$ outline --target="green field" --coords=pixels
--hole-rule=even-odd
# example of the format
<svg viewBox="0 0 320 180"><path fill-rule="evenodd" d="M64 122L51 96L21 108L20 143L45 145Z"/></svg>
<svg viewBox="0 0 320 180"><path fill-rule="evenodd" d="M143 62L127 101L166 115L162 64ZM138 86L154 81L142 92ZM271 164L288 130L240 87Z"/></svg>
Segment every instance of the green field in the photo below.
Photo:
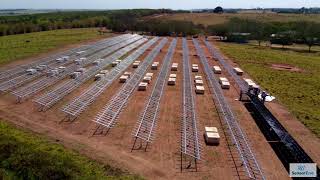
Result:
<svg viewBox="0 0 320 180"><path fill-rule="evenodd" d="M177 14L170 14L154 16L146 17L144 18L153 18L163 20L174 20L191 21L195 23L196 24L211 25L222 24L228 21L229 19L234 17L246 19L250 19L254 20L255 19L260 20L264 22L283 22L298 21L302 20L309 21L320 22L320 14L310 14L306 15L302 14L284 14L268 13L262 14L264 13L226 13L222 14L206 13L181 13Z"/></svg>
<svg viewBox="0 0 320 180"><path fill-rule="evenodd" d="M303 53L290 50L272 49L265 47L261 47L250 45L244 45L228 43L223 43L219 42L218 45L222 52L236 62L257 82L270 93L276 97L280 103L285 105L296 117L319 137L320 137L320 62L320 57L319 53ZM271 64L288 64L300 68L303 72L293 72L281 70L276 70L271 68Z"/></svg>
<svg viewBox="0 0 320 180"><path fill-rule="evenodd" d="M97 29L93 28L86 28L82 29L74 29L58 30L33 33L17 35L4 36L0 37L0 65L3 65L14 60L25 58L49 51L53 49L59 48L68 45L73 44L92 39L95 39L102 36L98 34ZM111 35L109 33L103 36L106 37Z"/></svg>
<svg viewBox="0 0 320 180"><path fill-rule="evenodd" d="M75 152L66 149L60 145L49 141L45 138L16 129L4 122L0 122L0 179L143 179L134 175L129 175L121 170L107 165L102 165L82 156Z"/></svg>

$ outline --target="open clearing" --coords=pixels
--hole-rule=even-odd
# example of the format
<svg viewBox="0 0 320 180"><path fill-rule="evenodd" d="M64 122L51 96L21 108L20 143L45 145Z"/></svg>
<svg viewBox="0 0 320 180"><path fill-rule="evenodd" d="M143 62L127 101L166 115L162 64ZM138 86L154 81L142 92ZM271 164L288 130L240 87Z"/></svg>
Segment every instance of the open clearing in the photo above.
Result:
<svg viewBox="0 0 320 180"><path fill-rule="evenodd" d="M283 22L298 21L302 20L309 21L320 22L320 15L316 14L303 15L301 14L284 14L268 13L262 14L264 13L234 13L236 14L228 13L221 14L207 13L180 13L176 14L167 14L159 16L155 16L145 17L147 19L151 19L168 20L172 20L191 21L196 24L202 24L206 26L211 25L222 24L229 20L229 19L234 17L246 19L251 19L260 20L264 22Z"/></svg>
<svg viewBox="0 0 320 180"><path fill-rule="evenodd" d="M287 171L260 130L255 121L242 102L237 100L239 96L239 88L233 77L222 67L222 75L211 76L212 66L217 65L224 67L218 59L214 59L202 39L184 40L176 37L177 43L174 47L174 38L143 37L138 35L123 34L115 37L103 40L87 46L78 47L74 51L40 62L50 70L63 65L65 69L54 76L46 76L45 71L38 71L34 74L27 75L25 69L32 68L37 64L20 66L5 72L1 74L0 88L3 92L0 101L0 117L15 124L58 140L67 147L72 148L98 161L126 169L150 179L237 179L248 178L248 173L256 178L277 179L289 179ZM320 146L319 139L314 136L294 118L290 118L290 122L283 121L287 129L297 140L314 161L319 163L320 157L319 150L313 147ZM190 64L198 64L199 72L190 72L189 78L193 89L188 96L194 98L196 117L189 121L185 121L183 103L184 77L183 68L188 56ZM220 107L216 100L211 99L218 94L212 92L212 78L227 77L230 81L231 85L229 90L221 90L220 85L215 87L221 94L220 98L225 101L226 106ZM205 143L203 134L205 126L212 126L217 127L220 135L220 146L210 146ZM196 94L194 90L194 84L195 75L203 76L204 95ZM143 76L152 71L153 76L145 91L137 91L137 84L142 81ZM284 109L277 109L278 103L271 103L272 110L277 118L283 120L284 114L291 115ZM126 83L120 83L119 78L125 71L133 73ZM230 108L235 117L228 119L220 112L226 108ZM109 69L108 73L98 81L94 81L94 76L104 69ZM172 86L167 85L169 74L176 74L176 85ZM85 67L77 78L71 80L69 75L81 67ZM147 102L151 104L147 116L142 114ZM139 132L148 136L133 136L137 127L142 127ZM158 70L151 70L151 62L159 62ZM178 71L171 71L171 63L178 63ZM315 69L304 67L300 67L310 73ZM140 61L138 68L133 68L134 61ZM232 136L231 132L236 133L235 141L231 142ZM75 62L81 57L87 57L78 64ZM183 141L183 134L188 134L187 141ZM184 152L182 146L189 151L191 146L193 151ZM164 66L168 60L172 60L169 66ZM235 66L234 62L228 61L231 66ZM133 146L135 138L138 146ZM118 64L111 67L119 58ZM243 75L249 77L250 71ZM65 60L58 58L68 56ZM152 137L153 141L149 141L148 137ZM239 144L246 140L247 144ZM245 151L247 157L242 157ZM306 137L310 141L303 141ZM156 98L149 101L150 97ZM230 121L232 125L225 123ZM295 131L298 126L299 132ZM265 87L263 81L261 85ZM101 58L98 62L94 61ZM232 129L236 127L241 129Z"/></svg>

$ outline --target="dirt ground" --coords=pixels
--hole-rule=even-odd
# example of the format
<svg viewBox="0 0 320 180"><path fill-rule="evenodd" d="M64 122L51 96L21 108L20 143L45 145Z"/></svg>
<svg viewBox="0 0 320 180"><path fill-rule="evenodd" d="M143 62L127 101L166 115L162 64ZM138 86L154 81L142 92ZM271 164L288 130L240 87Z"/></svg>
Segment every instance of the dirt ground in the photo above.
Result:
<svg viewBox="0 0 320 180"><path fill-rule="evenodd" d="M202 66L196 54L192 41L188 41L191 64L199 64L199 73L192 73L193 79L195 75L200 75L204 78L205 95L195 95L196 109L200 139L203 150L198 172L186 171L180 172L180 129L182 106L183 64L182 59L182 40L178 39L178 44L172 62L179 63L178 71L168 71L177 74L177 81L175 86L165 85L164 92L161 102L155 141L146 150L135 150L131 152L133 141L132 133L146 102L152 91L171 40L168 42L154 61L160 62L158 70L152 70L148 68L147 72L153 72L154 76L146 91L135 91L130 98L127 105L120 114L117 125L106 135L93 135L96 125L93 121L97 114L119 90L124 85L116 81L85 111L78 118L71 122L67 121L60 108L82 93L94 80L89 81L63 99L46 112L38 112L31 99L16 105L14 97L8 94L2 94L0 100L0 118L21 127L49 137L55 141L75 150L100 162L109 164L141 175L149 179L239 179L243 177L237 154L228 144L228 135L222 125L210 92ZM289 179L286 171L250 115L241 102L237 101L239 94L231 77L223 71L221 76L225 76L231 81L232 87L224 92L237 117L242 128L250 141L252 149L267 179ZM205 126L214 126L218 128L221 137L220 146L206 146L202 135ZM305 133L304 137L313 138L303 126L296 126L297 120L293 119L290 121L286 121L284 125L291 133L292 127L299 127L298 136ZM317 150L309 144L317 141L313 139L309 142L303 142L303 147L315 157L319 159ZM284 116L286 111L277 111L276 105L270 104L276 116ZM213 60L207 49L204 49L211 66L220 64ZM154 45L137 60L143 61ZM130 66L126 71L134 72L134 69ZM38 97L43 91L32 98ZM304 138L299 137L299 142Z"/></svg>
<svg viewBox="0 0 320 180"><path fill-rule="evenodd" d="M303 72L303 70L297 67L291 65L285 64L272 64L271 67L273 69L286 71L295 72Z"/></svg>

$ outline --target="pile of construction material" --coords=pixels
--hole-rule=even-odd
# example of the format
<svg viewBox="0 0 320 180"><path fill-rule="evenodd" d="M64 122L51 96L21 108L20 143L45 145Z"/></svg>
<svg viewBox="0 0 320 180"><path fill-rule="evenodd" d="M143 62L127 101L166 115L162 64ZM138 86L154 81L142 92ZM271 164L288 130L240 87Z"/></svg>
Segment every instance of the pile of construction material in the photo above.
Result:
<svg viewBox="0 0 320 180"><path fill-rule="evenodd" d="M87 51L80 51L75 53L78 55L80 55L86 52Z"/></svg>
<svg viewBox="0 0 320 180"><path fill-rule="evenodd" d="M255 88L259 88L259 87L254 81L250 79L244 78L245 83L246 82L249 87Z"/></svg>
<svg viewBox="0 0 320 180"><path fill-rule="evenodd" d="M138 86L138 90L141 91L146 91L147 89L148 83L144 82L140 82Z"/></svg>
<svg viewBox="0 0 320 180"><path fill-rule="evenodd" d="M94 80L97 81L101 80L102 78L106 76L106 74L110 71L106 70L101 70L99 73L94 76Z"/></svg>
<svg viewBox="0 0 320 180"><path fill-rule="evenodd" d="M43 71L47 69L47 65L38 65L35 69L38 71Z"/></svg>
<svg viewBox="0 0 320 180"><path fill-rule="evenodd" d="M78 68L80 69L76 69L78 70L76 71L70 75L70 78L75 79L82 75L86 70L86 68Z"/></svg>
<svg viewBox="0 0 320 180"><path fill-rule="evenodd" d="M204 94L205 90L204 86L203 85L203 81L202 76L196 75L195 78L194 82L195 84L195 90L196 94Z"/></svg>
<svg viewBox="0 0 320 180"><path fill-rule="evenodd" d="M119 82L121 83L125 83L130 77L132 73L130 72L126 72L120 77Z"/></svg>
<svg viewBox="0 0 320 180"><path fill-rule="evenodd" d="M60 66L60 67L48 70L46 73L48 77L52 77L56 76L65 71L66 67L62 66Z"/></svg>
<svg viewBox="0 0 320 180"><path fill-rule="evenodd" d="M140 66L141 61L134 61L133 66L131 67L136 68L138 68L139 64Z"/></svg>
<svg viewBox="0 0 320 180"><path fill-rule="evenodd" d="M244 72L243 71L243 70L237 67L235 68L234 69L235 73L240 76L242 76Z"/></svg>
<svg viewBox="0 0 320 180"><path fill-rule="evenodd" d="M94 61L93 60L93 65L98 66L105 60L102 59L98 59Z"/></svg>
<svg viewBox="0 0 320 180"><path fill-rule="evenodd" d="M122 61L118 59L119 60L117 60L113 62L112 62L111 66L112 64L112 67L114 67L118 65L118 64Z"/></svg>
<svg viewBox="0 0 320 180"><path fill-rule="evenodd" d="M153 70L157 70L159 63L160 62L153 62L152 66L151 64L151 69Z"/></svg>
<svg viewBox="0 0 320 180"><path fill-rule="evenodd" d="M69 56L62 56L64 57L58 58L56 60L57 63L61 63L65 62L69 60Z"/></svg>
<svg viewBox="0 0 320 180"><path fill-rule="evenodd" d="M141 81L149 84L150 84L153 76L153 73L145 73L147 74L143 77L143 81Z"/></svg>
<svg viewBox="0 0 320 180"><path fill-rule="evenodd" d="M98 81L101 80L104 76L105 78L105 74L102 74L98 73L100 74L96 74L94 78L95 81Z"/></svg>
<svg viewBox="0 0 320 180"><path fill-rule="evenodd" d="M104 74L104 75L108 73L110 71L106 70L102 70L98 73L103 74Z"/></svg>
<svg viewBox="0 0 320 180"><path fill-rule="evenodd" d="M168 81L168 85L170 85L174 86L176 84L176 80L177 76L176 74L170 74L169 77Z"/></svg>
<svg viewBox="0 0 320 180"><path fill-rule="evenodd" d="M97 74L95 75L95 79L93 80L97 81L101 80L104 76L105 77L108 72L108 70L102 70Z"/></svg>
<svg viewBox="0 0 320 180"><path fill-rule="evenodd" d="M26 72L28 75L33 75L37 73L37 69L31 68L29 69L27 69Z"/></svg>
<svg viewBox="0 0 320 180"><path fill-rule="evenodd" d="M83 57L75 60L75 64L80 65L85 61L88 59L84 57Z"/></svg>
<svg viewBox="0 0 320 180"><path fill-rule="evenodd" d="M205 133L204 133L206 144L211 145L219 145L220 141L220 136L218 132L218 129L215 127L205 127Z"/></svg>
<svg viewBox="0 0 320 180"><path fill-rule="evenodd" d="M222 72L220 67L218 66L213 66L213 72L216 74L221 74L221 72Z"/></svg>
<svg viewBox="0 0 320 180"><path fill-rule="evenodd" d="M171 67L171 71L177 71L178 69L178 63L173 63Z"/></svg>
<svg viewBox="0 0 320 180"><path fill-rule="evenodd" d="M224 77L220 77L219 80L220 85L221 83L221 88L224 89L230 89L230 83L228 79Z"/></svg>
<svg viewBox="0 0 320 180"><path fill-rule="evenodd" d="M198 64L192 64L192 72L198 72L199 71L199 67Z"/></svg>

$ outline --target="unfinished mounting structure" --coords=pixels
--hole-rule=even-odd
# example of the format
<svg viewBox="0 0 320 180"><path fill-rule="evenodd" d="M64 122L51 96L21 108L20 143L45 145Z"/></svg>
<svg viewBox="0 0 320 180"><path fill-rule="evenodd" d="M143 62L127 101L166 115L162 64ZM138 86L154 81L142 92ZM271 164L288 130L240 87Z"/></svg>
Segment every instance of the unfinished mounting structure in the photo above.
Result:
<svg viewBox="0 0 320 180"><path fill-rule="evenodd" d="M9 91L11 91L16 88L23 85L24 84L44 75L46 71L42 71L31 74L25 73L25 71L18 73L10 77L10 79L0 83L0 91L4 92ZM86 50L82 55L82 57L89 57L94 56L97 52L126 40L131 39L130 35L128 36L122 36L113 38L106 40L102 43L100 43L91 47L91 48ZM73 64L74 60L75 60L79 57L74 53L71 53L71 55L67 61L61 62L57 62L56 59L50 59L50 61L41 63L37 65L45 65L47 66L47 70L53 70L58 67L61 66L67 66ZM132 35L132 38L136 37L138 35ZM22 70L16 70L20 72Z"/></svg>
<svg viewBox="0 0 320 180"><path fill-rule="evenodd" d="M105 127L107 130L107 132L115 125L118 119L119 115L124 108L130 97L133 92L143 77L148 67L159 53L166 43L167 43L168 39L164 38L148 55L137 69L129 80L120 90L117 94L115 94L111 100L109 102L97 116L95 120L95 121L98 125L95 134L99 132L103 134Z"/></svg>
<svg viewBox="0 0 320 180"><path fill-rule="evenodd" d="M142 38L143 37L135 37L133 38L125 41L110 47L91 56L89 56L87 60L80 65L75 64L71 64L71 65L66 67L62 72L55 76L51 77L44 77L38 80L12 92L12 94L16 96L18 102L20 102L25 99L42 90L51 85L55 84L55 83L69 75L81 67L83 67L90 64L97 59L105 57L116 50L126 46L131 43Z"/></svg>
<svg viewBox="0 0 320 180"><path fill-rule="evenodd" d="M192 70L190 66L189 49L188 50L187 40L183 37L183 107L181 123L181 172L185 168L191 168L193 163L196 172L197 170L197 161L201 160L201 147L198 130L197 119L195 104L193 90L191 74Z"/></svg>
<svg viewBox="0 0 320 180"><path fill-rule="evenodd" d="M176 47L177 41L175 38L171 43L168 51L165 57L164 56L163 64L161 68L160 72L157 78L156 83L148 100L143 111L142 112L135 128L133 132L134 140L133 147L132 145L132 150L134 150L138 139L141 140L141 145L144 141L145 145L145 151L147 150L148 144L152 142L154 140L155 136L155 130L156 130L159 111L161 98L163 94L164 87L166 82L167 75L170 69L170 66L174 52ZM142 146L139 146L139 150L142 147Z"/></svg>
<svg viewBox="0 0 320 180"><path fill-rule="evenodd" d="M76 79L71 79L64 83L60 85L56 88L47 93L35 100L39 107L39 110L45 110L49 108L65 96L70 93L75 89L95 75L96 73L100 71L106 67L116 58L120 56L124 53L126 53L135 48L146 41L148 40L144 39L140 39L134 43L124 48L119 50L110 56L109 56L98 66L93 67L87 71L87 72Z"/></svg>
<svg viewBox="0 0 320 180"><path fill-rule="evenodd" d="M105 78L89 87L85 92L75 99L70 103L65 106L62 110L69 118L73 119L75 118L87 108L90 104L94 102L97 97L108 87L109 87L114 80L130 65L132 61L133 61L137 58L149 47L158 39L154 39L150 42L152 43L147 43L146 46L142 46L145 48L140 49L135 53L129 56L124 60L109 73L108 74ZM112 61L114 61L127 53L128 52L124 51L112 57Z"/></svg>
<svg viewBox="0 0 320 180"><path fill-rule="evenodd" d="M230 65L225 60L218 50L211 45L208 41L204 41L210 52L224 67L228 72L235 80L236 83L239 87L241 92L247 95L250 100L246 104L250 106L254 111L255 116L260 120L257 123L260 129L283 164L285 168L289 171L289 164L292 163L314 163L314 162L298 143L281 124L277 118L273 115L259 98L255 95L249 92L248 91L248 84L245 79L240 78ZM320 170L317 166L318 177L320 177Z"/></svg>
<svg viewBox="0 0 320 180"><path fill-rule="evenodd" d="M218 109L219 114L227 128L227 132L229 135L233 144L236 149L241 160L242 164L239 168L243 168L247 176L251 179L265 179L263 174L253 152L252 151L248 141L237 120L233 113L229 104L225 98L223 93L220 87L218 78L215 75L211 69L207 59L204 54L203 50L200 46L198 40L194 39L193 38L193 42L196 49L197 53L204 68L205 73L208 81L210 90L211 90L213 99ZM229 145L232 146L232 144Z"/></svg>

